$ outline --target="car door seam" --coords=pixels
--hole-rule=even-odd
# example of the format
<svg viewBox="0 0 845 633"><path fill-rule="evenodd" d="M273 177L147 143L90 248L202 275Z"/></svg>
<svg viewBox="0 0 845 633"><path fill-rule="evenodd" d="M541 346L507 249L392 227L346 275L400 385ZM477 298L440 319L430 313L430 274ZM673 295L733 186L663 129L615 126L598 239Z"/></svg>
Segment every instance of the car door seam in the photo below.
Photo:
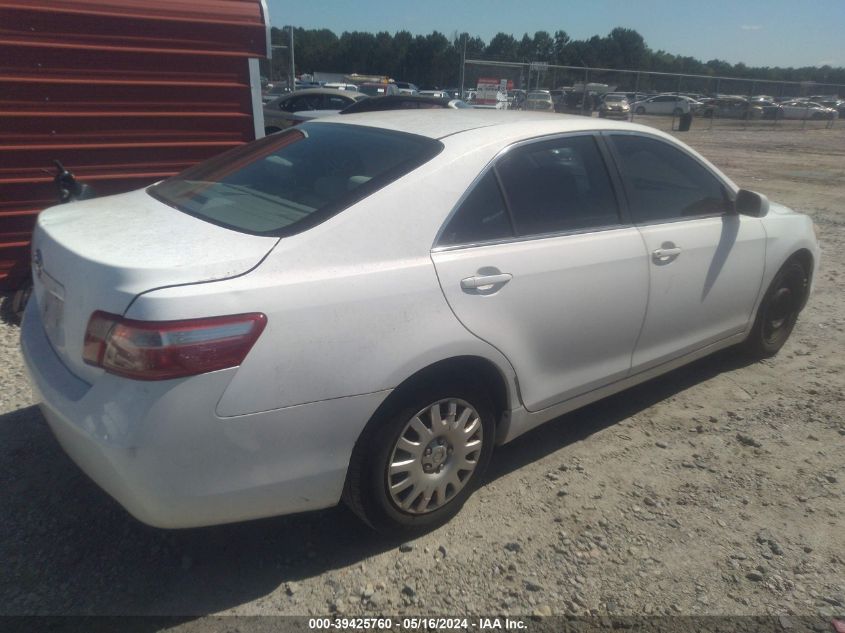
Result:
<svg viewBox="0 0 845 633"><path fill-rule="evenodd" d="M528 411L529 410L524 403L517 371L510 359L504 352L491 342L473 332L460 318L449 300L432 253L430 251L429 256L439 286L444 300L450 311L461 326L471 335L489 345L499 353L506 360L512 371L515 378L516 394L519 404ZM510 409L515 408L512 403Z"/></svg>

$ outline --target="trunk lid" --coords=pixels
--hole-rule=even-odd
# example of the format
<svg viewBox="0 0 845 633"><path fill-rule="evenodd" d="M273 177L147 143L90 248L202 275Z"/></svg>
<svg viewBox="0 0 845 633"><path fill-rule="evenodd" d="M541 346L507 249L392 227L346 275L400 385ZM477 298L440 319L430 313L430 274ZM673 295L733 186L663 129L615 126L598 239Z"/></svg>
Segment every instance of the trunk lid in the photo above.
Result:
<svg viewBox="0 0 845 633"><path fill-rule="evenodd" d="M278 238L249 235L217 226L189 215L155 200L142 189L131 193L83 201L49 208L40 214L32 242L34 293L46 332L54 348L70 370L84 380L93 381L103 370L84 364L82 352L85 331L91 314L98 309L122 315L137 295L158 287L220 280L242 274L255 267L278 242Z"/></svg>

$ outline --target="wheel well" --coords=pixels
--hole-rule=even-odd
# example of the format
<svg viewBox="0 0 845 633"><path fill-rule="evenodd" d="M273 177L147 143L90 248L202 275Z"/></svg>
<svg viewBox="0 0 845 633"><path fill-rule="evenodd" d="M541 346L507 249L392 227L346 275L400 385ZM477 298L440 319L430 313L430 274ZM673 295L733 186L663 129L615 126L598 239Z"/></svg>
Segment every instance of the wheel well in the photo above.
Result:
<svg viewBox="0 0 845 633"><path fill-rule="evenodd" d="M787 262L796 261L804 268L808 276L808 280L812 278L814 267L814 262L812 254L808 249L800 249L791 255L787 261ZM807 302L809 297L810 284L808 283L801 301L801 309L803 309Z"/></svg>
<svg viewBox="0 0 845 633"><path fill-rule="evenodd" d="M439 361L418 371L401 382L376 410L359 437L359 441L383 418L400 408L408 394L419 388L421 385L452 380L472 380L482 386L488 394L494 407L497 427L503 413L509 410L509 396L506 380L498 368L490 360L473 356L461 356Z"/></svg>
<svg viewBox="0 0 845 633"><path fill-rule="evenodd" d="M403 380L379 406L369 420L356 441L350 461L350 469L360 468L362 447L367 439L385 417L399 411L407 395L423 385L452 379L461 380L476 380L487 392L494 407L496 432L496 437L501 437L504 427L499 424L503 413L509 410L509 398L506 380L500 371L491 361L476 356L462 356L441 360L420 370ZM344 486L344 497L349 499L350 471L347 476Z"/></svg>

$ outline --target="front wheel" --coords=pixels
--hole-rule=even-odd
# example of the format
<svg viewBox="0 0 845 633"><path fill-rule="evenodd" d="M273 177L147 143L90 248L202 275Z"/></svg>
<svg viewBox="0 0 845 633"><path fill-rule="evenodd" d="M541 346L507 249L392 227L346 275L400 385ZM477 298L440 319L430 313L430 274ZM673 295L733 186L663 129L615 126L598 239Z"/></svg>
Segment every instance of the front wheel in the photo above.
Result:
<svg viewBox="0 0 845 633"><path fill-rule="evenodd" d="M809 281L808 271L797 261L793 260L786 263L775 276L760 305L754 325L744 345L747 352L754 358L767 358L775 355L787 341L794 327L808 291Z"/></svg>
<svg viewBox="0 0 845 633"><path fill-rule="evenodd" d="M492 455L495 434L494 409L485 392L476 386L443 386L422 389L406 398L404 405L385 417L361 437L353 453L344 498L351 509L375 529L383 533L397 533L419 531L436 527L452 518L477 487Z"/></svg>

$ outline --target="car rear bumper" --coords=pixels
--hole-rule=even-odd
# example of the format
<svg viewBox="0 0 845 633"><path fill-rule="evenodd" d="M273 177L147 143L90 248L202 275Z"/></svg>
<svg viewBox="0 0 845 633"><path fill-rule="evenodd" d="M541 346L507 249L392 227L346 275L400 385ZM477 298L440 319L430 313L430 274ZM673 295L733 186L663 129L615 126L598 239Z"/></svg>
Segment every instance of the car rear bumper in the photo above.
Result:
<svg viewBox="0 0 845 633"><path fill-rule="evenodd" d="M389 391L330 400L224 419L213 413L217 402L237 369L225 370L181 380L154 382L133 381L105 374L92 385L77 378L63 365L45 336L35 301L31 301L22 324L21 347L31 382L47 422L65 451L84 472L139 520L156 527L179 528L218 524L330 507L340 500L351 452L359 433Z"/></svg>

